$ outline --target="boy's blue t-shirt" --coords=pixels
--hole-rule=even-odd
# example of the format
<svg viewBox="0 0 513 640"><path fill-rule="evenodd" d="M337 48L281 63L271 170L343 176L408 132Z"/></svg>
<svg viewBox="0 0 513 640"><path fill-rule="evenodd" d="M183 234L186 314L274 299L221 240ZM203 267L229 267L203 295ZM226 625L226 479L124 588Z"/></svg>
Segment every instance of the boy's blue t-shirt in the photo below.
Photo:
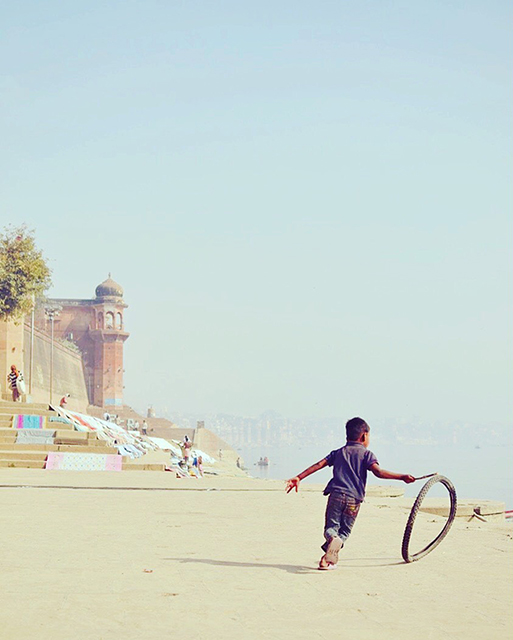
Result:
<svg viewBox="0 0 513 640"><path fill-rule="evenodd" d="M326 458L328 465L333 467L333 477L329 482L324 491L324 495L336 492L345 493L360 501L364 500L368 468L378 461L376 456L359 442L348 442L345 446L337 450L333 450Z"/></svg>

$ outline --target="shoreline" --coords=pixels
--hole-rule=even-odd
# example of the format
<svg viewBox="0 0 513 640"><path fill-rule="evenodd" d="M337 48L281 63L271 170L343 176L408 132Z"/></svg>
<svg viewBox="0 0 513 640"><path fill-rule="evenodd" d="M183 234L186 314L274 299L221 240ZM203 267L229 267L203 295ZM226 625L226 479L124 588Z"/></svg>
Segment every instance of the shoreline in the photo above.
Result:
<svg viewBox="0 0 513 640"><path fill-rule="evenodd" d="M76 471L54 471L18 468L20 469L0 469L0 490L14 489L81 490L110 491L127 491L148 492L152 491L237 492L270 492L285 493L284 481L275 479L261 479L243 474L235 476L227 474L207 475L202 479L192 478L176 478L173 473L144 471L102 472ZM458 500L457 519L465 518L472 519L475 513L487 521L500 521L509 525L512 521L505 518L505 504L499 501L476 499ZM400 484L396 483L389 485L368 485L365 502L375 499L390 499L392 504L405 510L411 509L415 498L404 496L404 487ZM423 502L421 512L445 515L447 508L448 500L428 495ZM299 493L314 493L323 497L324 483L302 483Z"/></svg>

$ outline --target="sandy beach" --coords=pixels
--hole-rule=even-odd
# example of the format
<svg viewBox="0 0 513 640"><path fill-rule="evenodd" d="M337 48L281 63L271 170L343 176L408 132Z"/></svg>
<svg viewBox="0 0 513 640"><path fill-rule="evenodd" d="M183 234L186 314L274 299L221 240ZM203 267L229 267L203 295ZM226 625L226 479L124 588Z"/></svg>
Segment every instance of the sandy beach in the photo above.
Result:
<svg viewBox="0 0 513 640"><path fill-rule="evenodd" d="M373 493L363 506L352 536L342 551L338 571L322 572L315 569L319 557L325 501L320 486L308 485L298 494L285 495L283 483L234 478L209 478L202 481L177 480L170 474L137 472L109 473L51 472L22 469L0 469L1 534L4 550L0 561L2 577L1 616L5 640L103 640L172 637L213 640L237 638L320 639L343 637L362 639L381 638L466 639L509 637L513 629L512 600L513 528L507 524L458 518L445 541L427 557L410 565L402 562L400 547L408 510L403 500ZM439 527L443 519L429 514L419 514L419 528Z"/></svg>

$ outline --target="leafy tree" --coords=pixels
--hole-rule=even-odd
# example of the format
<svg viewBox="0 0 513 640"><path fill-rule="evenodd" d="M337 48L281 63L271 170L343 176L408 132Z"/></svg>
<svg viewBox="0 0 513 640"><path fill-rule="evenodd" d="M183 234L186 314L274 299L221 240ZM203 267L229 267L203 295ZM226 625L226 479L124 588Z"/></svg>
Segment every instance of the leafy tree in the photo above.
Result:
<svg viewBox="0 0 513 640"><path fill-rule="evenodd" d="M36 248L34 232L23 225L18 227L8 226L0 235L0 319L18 321L25 315L31 312L34 298L42 296L43 292L51 285L51 272L41 251Z"/></svg>

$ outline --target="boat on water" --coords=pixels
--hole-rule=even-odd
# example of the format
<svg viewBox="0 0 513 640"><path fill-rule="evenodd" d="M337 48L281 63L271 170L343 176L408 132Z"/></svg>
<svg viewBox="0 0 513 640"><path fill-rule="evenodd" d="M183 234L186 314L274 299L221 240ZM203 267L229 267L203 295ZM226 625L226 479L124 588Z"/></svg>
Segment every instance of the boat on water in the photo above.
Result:
<svg viewBox="0 0 513 640"><path fill-rule="evenodd" d="M269 459L266 457L261 457L257 463L255 463L259 466L269 466Z"/></svg>

